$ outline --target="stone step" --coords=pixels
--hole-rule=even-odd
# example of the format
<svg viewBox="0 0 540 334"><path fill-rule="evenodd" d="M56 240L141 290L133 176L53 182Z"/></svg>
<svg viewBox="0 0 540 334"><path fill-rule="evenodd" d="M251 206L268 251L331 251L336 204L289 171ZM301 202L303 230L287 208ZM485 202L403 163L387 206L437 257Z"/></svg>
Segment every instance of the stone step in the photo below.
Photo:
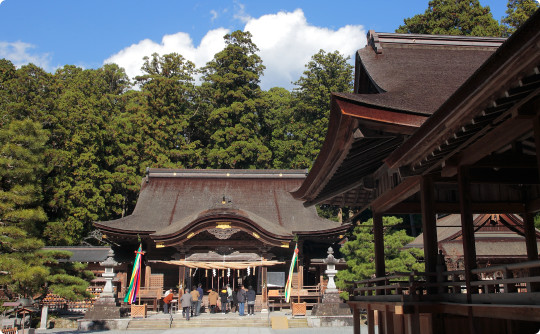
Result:
<svg viewBox="0 0 540 334"><path fill-rule="evenodd" d="M128 326L128 329L165 329L170 327L174 328L193 327L269 327L268 318L236 318L226 319L192 318L188 321L182 318L175 318L171 325L170 320L171 319L164 318L160 319L137 319L131 320Z"/></svg>
<svg viewBox="0 0 540 334"><path fill-rule="evenodd" d="M307 318L303 317L304 318L289 318L288 321L288 327L291 328L307 328L309 327Z"/></svg>

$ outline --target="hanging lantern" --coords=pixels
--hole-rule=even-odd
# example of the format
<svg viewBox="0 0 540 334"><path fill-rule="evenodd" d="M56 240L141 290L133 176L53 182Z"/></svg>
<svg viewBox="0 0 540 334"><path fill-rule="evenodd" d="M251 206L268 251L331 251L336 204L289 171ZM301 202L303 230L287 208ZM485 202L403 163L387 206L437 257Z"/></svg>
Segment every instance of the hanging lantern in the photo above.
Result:
<svg viewBox="0 0 540 334"><path fill-rule="evenodd" d="M205 269L205 276L207 279L208 275L208 269Z"/></svg>
<svg viewBox="0 0 540 334"><path fill-rule="evenodd" d="M237 276L240 276L240 271L241 270L237 269Z"/></svg>

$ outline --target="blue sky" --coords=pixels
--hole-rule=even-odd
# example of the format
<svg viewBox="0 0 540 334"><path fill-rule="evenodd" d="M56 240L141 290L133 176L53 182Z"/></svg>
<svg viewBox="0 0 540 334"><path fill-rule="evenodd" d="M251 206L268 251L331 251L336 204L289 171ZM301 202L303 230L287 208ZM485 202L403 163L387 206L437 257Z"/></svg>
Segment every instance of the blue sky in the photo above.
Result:
<svg viewBox="0 0 540 334"><path fill-rule="evenodd" d="M204 0L200 1L164 0L145 1L103 0L84 1L76 0L0 0L0 58L10 59L17 67L31 62L51 72L67 64L88 68L98 68L107 62L115 62L126 69L128 75L133 76L139 73L143 56L157 52L161 54L176 52L193 61L198 67L202 66L224 47L222 35L235 30L250 30L260 50L259 54L267 68L261 82L263 90L273 86L292 87L291 82L297 80L311 56L320 49L331 51L338 50L345 55L353 57L355 51L365 45L366 31L393 32L408 17L425 12L429 0L334 1L234 0ZM483 6L489 6L495 19L499 20L505 15L507 0L479 0Z"/></svg>

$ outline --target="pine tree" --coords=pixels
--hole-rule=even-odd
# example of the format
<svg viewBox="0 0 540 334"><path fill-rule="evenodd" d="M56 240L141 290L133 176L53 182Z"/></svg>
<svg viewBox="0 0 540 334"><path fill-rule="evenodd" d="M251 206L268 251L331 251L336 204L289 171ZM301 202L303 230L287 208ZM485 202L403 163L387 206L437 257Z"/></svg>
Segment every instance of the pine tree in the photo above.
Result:
<svg viewBox="0 0 540 334"><path fill-rule="evenodd" d="M352 235L340 250L347 262L348 268L338 272L337 276L336 285L341 289L346 289L350 287L347 281L363 280L374 277L375 273L373 233L373 220L369 219L355 227ZM398 225L402 223L403 219L395 217L383 217L384 235L384 251L386 272L408 272L414 270L422 271L425 267L419 260L422 256L421 250L415 248L403 249L404 246L411 242L414 238L407 235L405 230L399 229ZM348 296L346 293L344 297Z"/></svg>

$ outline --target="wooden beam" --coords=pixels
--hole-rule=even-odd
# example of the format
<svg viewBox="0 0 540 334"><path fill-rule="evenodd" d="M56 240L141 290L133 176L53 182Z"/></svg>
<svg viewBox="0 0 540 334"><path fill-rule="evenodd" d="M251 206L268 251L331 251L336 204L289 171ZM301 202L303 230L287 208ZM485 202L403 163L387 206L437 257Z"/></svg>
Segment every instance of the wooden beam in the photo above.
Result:
<svg viewBox="0 0 540 334"><path fill-rule="evenodd" d="M512 118L503 123L495 128L463 150L459 154L459 158L446 168L443 168L441 174L446 177L449 177L457 175L457 166L473 165L480 160L511 142L523 136L523 134L531 130L531 121L527 119L516 118Z"/></svg>
<svg viewBox="0 0 540 334"><path fill-rule="evenodd" d="M420 190L420 184L421 176L413 176L406 179L399 184L394 188L382 194L375 199L371 204L372 210L380 212L386 212L386 210L399 203L416 193Z"/></svg>
<svg viewBox="0 0 540 334"><path fill-rule="evenodd" d="M516 214L524 212L525 205L520 202L488 202L484 203L472 202L471 206L473 213L484 213L488 214L497 213L512 213ZM422 214L421 202L401 202L386 210L385 209L385 214L411 214L409 213ZM440 213L446 213L450 214L452 213L459 214L461 211L459 203L452 203L436 202L434 204L435 212ZM530 204L534 204L531 208L531 212L540 211L540 199Z"/></svg>
<svg viewBox="0 0 540 334"><path fill-rule="evenodd" d="M471 205L470 183L469 178L469 172L467 168L462 166L458 170L458 179L459 197L461 212L461 221L462 229L465 277L467 292L467 301L471 303L471 294L477 291L473 291L470 282L476 280L471 271L476 268L476 254L474 234L473 213Z"/></svg>

